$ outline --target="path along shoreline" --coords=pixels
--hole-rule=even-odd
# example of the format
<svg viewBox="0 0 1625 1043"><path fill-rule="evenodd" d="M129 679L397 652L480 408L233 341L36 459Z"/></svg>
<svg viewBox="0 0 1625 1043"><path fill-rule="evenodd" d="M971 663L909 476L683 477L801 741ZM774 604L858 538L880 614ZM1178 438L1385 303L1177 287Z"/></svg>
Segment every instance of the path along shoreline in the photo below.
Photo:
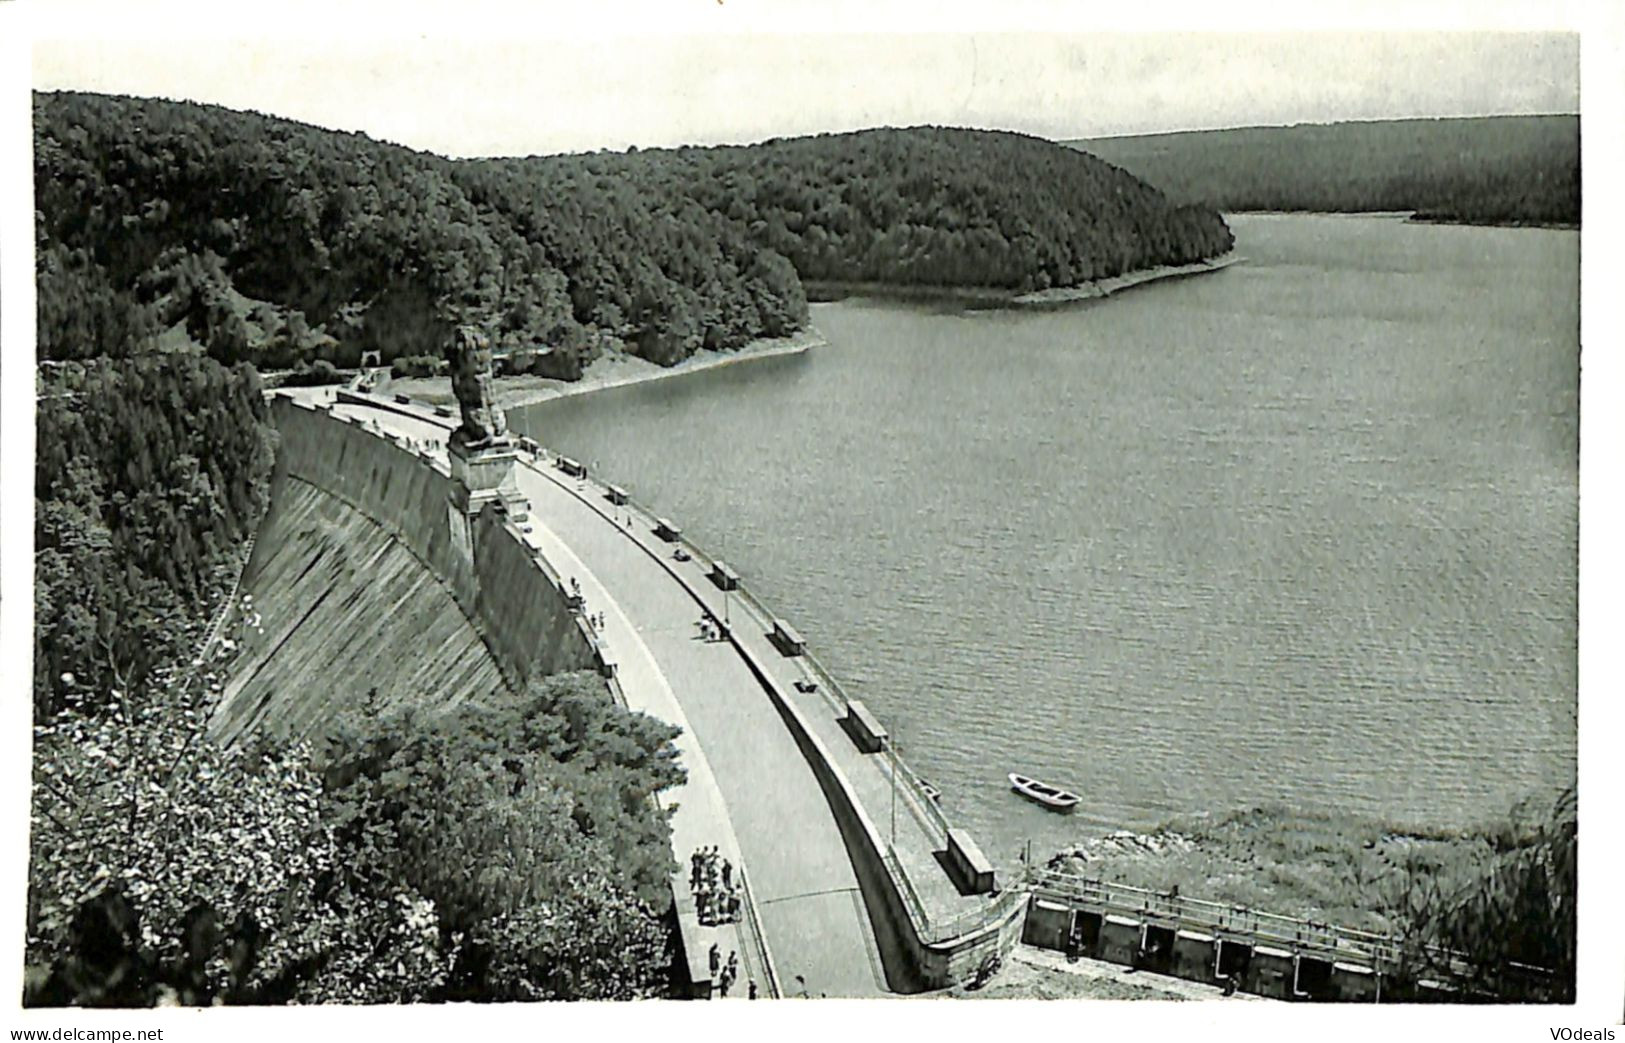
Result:
<svg viewBox="0 0 1625 1043"><path fill-rule="evenodd" d="M786 337L758 339L735 351L719 352L704 350L668 368L622 353L591 362L578 382L531 376L497 377L498 404L504 411L614 388L684 376L735 364L799 354L829 343L814 325ZM809 283L809 294L820 298L869 296L883 299L948 301L985 307L1036 310L1103 298L1139 285L1218 271L1247 259L1232 252L1188 265L1155 267L1082 284L1016 295L1009 291L983 287L908 286L876 283ZM380 394L405 394L425 402L444 405L454 402L448 377L387 379L375 389Z"/></svg>
<svg viewBox="0 0 1625 1043"><path fill-rule="evenodd" d="M1233 250L1217 257L1182 265L1166 265L1132 271L1119 276L1089 281L1075 285L1017 294L1010 290L991 287L965 286L906 285L872 282L808 282L809 298L824 302L852 297L873 297L883 299L957 303L979 307L1019 310L1038 309L1104 298L1136 286L1221 270L1246 260Z"/></svg>

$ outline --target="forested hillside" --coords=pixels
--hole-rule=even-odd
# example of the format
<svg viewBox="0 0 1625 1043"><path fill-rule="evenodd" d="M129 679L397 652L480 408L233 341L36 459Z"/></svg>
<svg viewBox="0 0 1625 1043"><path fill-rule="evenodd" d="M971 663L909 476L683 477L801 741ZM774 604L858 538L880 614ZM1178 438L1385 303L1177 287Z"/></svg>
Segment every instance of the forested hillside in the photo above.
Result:
<svg viewBox="0 0 1625 1043"><path fill-rule="evenodd" d="M661 992L669 967L669 824L651 796L681 778L669 728L616 707L595 675L548 679L525 693L471 693L470 710L439 720L380 718L369 705L311 749L266 737L255 751L226 750L204 738L208 664L192 657L265 509L276 435L268 424L259 371L291 368L294 381L321 381L377 350L382 361L432 367L455 323L487 329L506 369L572 378L600 351L627 351L668 366L703 348L726 350L806 325L805 278L1037 289L1224 252L1231 235L1215 212L1171 205L1153 188L1089 156L1019 135L928 128L866 132L730 148L457 162L356 136L198 104L54 93L34 100L38 314L34 776L25 1003L91 1005L631 998Z"/></svg>
<svg viewBox="0 0 1625 1043"><path fill-rule="evenodd" d="M613 346L668 365L703 347L725 350L804 326L807 314L800 278L1040 289L1223 253L1232 241L1221 219L1208 209L1171 206L1156 189L1091 157L1019 134L933 128L867 131L733 147L460 162L267 116L188 103L63 93L35 97L35 146L41 355L53 359L131 355L157 345L203 344L218 361L279 368L318 358L351 367L371 348L384 358L438 354L448 325L471 321L492 330L495 348L546 374L572 378L595 353Z"/></svg>
<svg viewBox="0 0 1625 1043"><path fill-rule="evenodd" d="M1069 285L1156 265L1185 263L1226 252L1233 241L1219 215L1205 208L1170 206L1159 191L1114 167L1042 140L1014 133L921 127L820 135L742 146L654 151L612 157L612 168L639 184L657 186L663 194L696 201L759 247L790 259L801 279L999 287L1022 291ZM506 171L518 183L544 178L573 159L529 160L482 163Z"/></svg>
<svg viewBox="0 0 1625 1043"><path fill-rule="evenodd" d="M1179 202L1201 204L1227 211L1264 210L1347 212L1410 210L1422 219L1461 223L1579 225L1580 216L1579 117L1552 115L1385 121L1249 128L1082 140L1068 143L1153 182Z"/></svg>
<svg viewBox="0 0 1625 1043"><path fill-rule="evenodd" d="M256 527L265 508L274 442L257 373L246 364L228 369L205 357L156 354L133 359L65 363L42 368L38 382L35 482L35 709L43 717L72 697L95 705L144 683L150 670L183 654L218 582L217 571L232 564L237 547Z"/></svg>

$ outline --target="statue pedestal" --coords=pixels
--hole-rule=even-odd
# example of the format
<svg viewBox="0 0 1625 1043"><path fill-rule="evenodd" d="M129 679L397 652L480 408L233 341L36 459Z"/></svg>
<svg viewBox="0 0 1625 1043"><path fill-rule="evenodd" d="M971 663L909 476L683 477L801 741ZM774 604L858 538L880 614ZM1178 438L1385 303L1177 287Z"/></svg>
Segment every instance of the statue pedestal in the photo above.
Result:
<svg viewBox="0 0 1625 1043"><path fill-rule="evenodd" d="M459 437L460 433L455 431L447 444L452 482L451 496L454 504L470 516L477 514L489 502L496 500L511 500L519 497L516 475L517 444L506 438L496 439L484 445L471 447Z"/></svg>
<svg viewBox="0 0 1625 1043"><path fill-rule="evenodd" d="M521 499L517 485L515 444L504 437L479 446L468 446L457 431L448 441L449 459L452 480L448 498L448 522L454 549L466 565L473 562L472 520L491 502L511 503Z"/></svg>

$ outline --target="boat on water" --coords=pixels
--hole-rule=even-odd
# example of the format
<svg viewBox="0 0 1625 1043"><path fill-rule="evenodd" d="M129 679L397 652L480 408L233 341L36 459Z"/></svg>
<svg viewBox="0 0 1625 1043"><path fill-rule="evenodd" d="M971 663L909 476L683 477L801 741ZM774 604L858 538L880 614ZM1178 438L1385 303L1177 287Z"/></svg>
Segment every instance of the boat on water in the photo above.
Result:
<svg viewBox="0 0 1625 1043"><path fill-rule="evenodd" d="M1009 773L1008 778L1014 791L1035 802L1055 810L1071 810L1081 799L1078 795L1062 789L1017 773Z"/></svg>

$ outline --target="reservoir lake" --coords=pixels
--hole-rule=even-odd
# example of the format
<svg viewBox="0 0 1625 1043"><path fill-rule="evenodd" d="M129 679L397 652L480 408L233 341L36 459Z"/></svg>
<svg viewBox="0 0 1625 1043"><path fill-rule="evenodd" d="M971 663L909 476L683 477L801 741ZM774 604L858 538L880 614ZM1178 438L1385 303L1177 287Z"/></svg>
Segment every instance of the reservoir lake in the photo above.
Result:
<svg viewBox="0 0 1625 1043"><path fill-rule="evenodd" d="M855 299L811 308L828 343L809 352L543 403L510 414L515 427L580 460L734 566L757 595L798 628L822 663L894 733L903 757L943 791L943 807L999 864L1012 865L1026 839L1040 858L1092 832L1151 828L1173 817L1271 805L1382 817L1404 827L1469 827L1573 782L1576 768L1578 441L1578 232L1415 225L1393 217L1232 215L1242 265L1053 311L978 311ZM1059 784L1082 795L1075 815L1054 815L1009 792L1010 770Z"/></svg>

